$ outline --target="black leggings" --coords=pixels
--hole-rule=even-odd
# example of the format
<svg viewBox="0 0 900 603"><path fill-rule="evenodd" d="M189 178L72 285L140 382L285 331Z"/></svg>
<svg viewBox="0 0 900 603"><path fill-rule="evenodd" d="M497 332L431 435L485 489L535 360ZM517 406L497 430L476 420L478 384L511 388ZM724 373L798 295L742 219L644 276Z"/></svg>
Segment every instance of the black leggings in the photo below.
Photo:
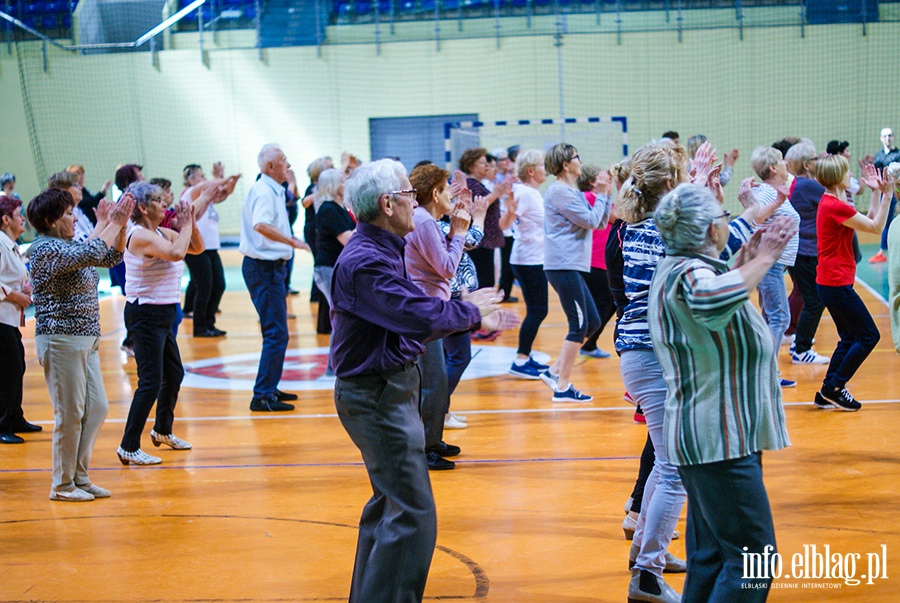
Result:
<svg viewBox="0 0 900 603"><path fill-rule="evenodd" d="M545 270L546 278L557 293L563 310L567 318L569 331L565 340L582 344L587 336L591 335L600 328L600 318L596 307L584 281L577 270Z"/></svg>
<svg viewBox="0 0 900 603"><path fill-rule="evenodd" d="M597 342L599 337L609 320L615 315L616 311L609 285L606 269L591 267L590 273L581 273L582 277L586 284L599 314L600 320L600 326L587 340L581 348L586 351L592 351L597 349Z"/></svg>
<svg viewBox="0 0 900 603"><path fill-rule="evenodd" d="M216 320L216 313L225 290L225 278L223 266L218 251L214 249L195 255L189 254L185 256L185 261L190 271L191 279L186 294L185 307L193 311L193 331L195 335L214 328Z"/></svg>
<svg viewBox="0 0 900 603"><path fill-rule="evenodd" d="M526 315L520 327L517 353L527 356L531 354L533 343L537 335L539 327L548 314L548 283L542 265L512 265L512 270L521 288L526 308Z"/></svg>

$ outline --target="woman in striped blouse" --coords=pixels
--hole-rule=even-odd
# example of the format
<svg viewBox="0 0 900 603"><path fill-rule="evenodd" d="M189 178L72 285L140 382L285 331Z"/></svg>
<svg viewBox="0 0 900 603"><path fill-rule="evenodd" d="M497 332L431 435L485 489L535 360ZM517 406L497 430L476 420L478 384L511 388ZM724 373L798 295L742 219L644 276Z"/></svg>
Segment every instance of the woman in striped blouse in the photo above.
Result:
<svg viewBox="0 0 900 603"><path fill-rule="evenodd" d="M134 394L123 437L117 454L122 464L148 465L161 463L161 459L143 452L140 446L141 434L154 402L157 406L155 425L149 435L154 446L164 445L177 450L191 449L191 445L173 434L174 410L184 372L179 351L172 328L181 294L181 280L184 268L183 259L187 253L198 254L204 251L202 236L196 228L192 204L185 200L175 207L179 231L159 227L167 209L162 188L145 182L138 182L129 186L125 194L133 197L136 202L124 257L126 268L126 294L125 321L133 340L139 385Z"/></svg>
<svg viewBox="0 0 900 603"><path fill-rule="evenodd" d="M682 601L765 601L771 581L742 579L742 553L761 554L775 543L772 516L762 478L761 450L777 450L789 445L780 391L775 352L777 347L765 322L748 298L777 262L798 229L790 217L780 217L756 232L736 257L732 271L721 257L730 237L728 215L707 189L684 183L661 199L653 217L667 253L658 263L650 286L648 315L651 339L666 381L664 451L669 463L677 466L690 501L687 526L688 566Z"/></svg>

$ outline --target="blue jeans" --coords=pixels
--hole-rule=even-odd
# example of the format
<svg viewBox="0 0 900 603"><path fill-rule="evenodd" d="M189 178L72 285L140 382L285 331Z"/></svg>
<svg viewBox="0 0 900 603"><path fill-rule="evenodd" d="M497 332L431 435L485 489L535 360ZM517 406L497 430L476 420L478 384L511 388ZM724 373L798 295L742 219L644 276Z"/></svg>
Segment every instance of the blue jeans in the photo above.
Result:
<svg viewBox="0 0 900 603"><path fill-rule="evenodd" d="M462 376L472 359L471 344L471 333L468 331L463 331L446 336L443 340L444 351L448 384L448 395L452 396Z"/></svg>
<svg viewBox="0 0 900 603"><path fill-rule="evenodd" d="M783 336L790 322L790 312L784 277L784 265L777 261L759 283L758 288L760 304L775 342L776 350L780 347Z"/></svg>
<svg viewBox="0 0 900 603"><path fill-rule="evenodd" d="M746 457L713 463L679 467L689 498L686 539L688 569L682 597L682 603L705 602L753 603L766 601L771 579L744 580L743 575L744 546L748 553L762 553L767 545L775 546L775 534L770 507L762 476L761 453L757 452ZM752 583L759 588L742 588L743 583Z"/></svg>
<svg viewBox="0 0 900 603"><path fill-rule="evenodd" d="M526 315L520 327L517 354L531 355L533 343L537 335L539 327L548 314L548 284L542 265L512 265L512 270L521 288L526 308Z"/></svg>
<svg viewBox="0 0 900 603"><path fill-rule="evenodd" d="M894 216L897 202L897 196L893 195L891 200L886 223L882 233L880 248L881 250L886 251L888 247L887 241L889 229Z"/></svg>
<svg viewBox="0 0 900 603"><path fill-rule="evenodd" d="M242 265L242 273L253 303L259 317L263 340L259 366L253 393L255 398L275 394L282 373L289 337L287 321L286 289L285 282L287 269L285 260L270 261L244 257Z"/></svg>
<svg viewBox="0 0 900 603"><path fill-rule="evenodd" d="M880 333L865 305L851 286L834 287L817 285L820 297L831 315L840 338L836 348L832 355L823 384L827 388L843 388L854 375L879 341Z"/></svg>
<svg viewBox="0 0 900 603"><path fill-rule="evenodd" d="M666 452L663 429L667 391L662 369L653 350L629 350L622 353L620 360L621 373L625 388L642 408L655 455L654 466L645 484L640 515L632 542L640 548L635 567L649 571L661 578L665 564L665 554L684 504L686 496L677 467L669 463Z"/></svg>

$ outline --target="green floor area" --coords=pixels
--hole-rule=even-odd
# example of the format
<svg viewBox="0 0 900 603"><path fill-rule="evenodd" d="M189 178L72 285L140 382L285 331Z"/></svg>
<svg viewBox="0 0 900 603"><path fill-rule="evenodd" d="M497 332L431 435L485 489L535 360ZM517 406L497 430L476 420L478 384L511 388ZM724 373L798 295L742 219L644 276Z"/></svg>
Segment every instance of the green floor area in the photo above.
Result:
<svg viewBox="0 0 900 603"><path fill-rule="evenodd" d="M879 243L860 245L863 259L857 266L857 277L862 280L867 284L886 300L889 298L888 268L887 263L873 264L869 264L869 259L876 254L879 248Z"/></svg>

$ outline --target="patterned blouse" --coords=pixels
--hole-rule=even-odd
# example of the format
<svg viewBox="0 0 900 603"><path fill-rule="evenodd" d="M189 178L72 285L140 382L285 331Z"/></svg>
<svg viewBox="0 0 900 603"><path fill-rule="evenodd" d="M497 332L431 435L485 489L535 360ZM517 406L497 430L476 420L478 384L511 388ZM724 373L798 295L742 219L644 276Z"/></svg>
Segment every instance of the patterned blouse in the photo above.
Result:
<svg viewBox="0 0 900 603"><path fill-rule="evenodd" d="M499 199L489 206L485 217L483 239L480 245L481 248L492 249L503 247L505 243L505 239L502 231L499 226L499 222L501 217L500 204ZM473 178L467 178L466 182L467 188L471 191L473 198L479 196L486 197L492 193L478 180Z"/></svg>
<svg viewBox="0 0 900 603"><path fill-rule="evenodd" d="M41 236L36 239L29 250L36 324L35 335L59 334L81 336L101 336L97 288L99 278L96 267L113 267L122 261L122 253L110 247L101 239L94 239L82 244L57 238Z"/></svg>
<svg viewBox="0 0 900 603"><path fill-rule="evenodd" d="M450 279L451 299L459 299L461 295L463 286L470 291L478 290L479 285L474 264L468 254L464 252L455 275ZM479 246L484 236L484 232L478 227L472 226L467 230L464 250L470 250ZM450 224L447 218L445 217L438 222L445 236L449 237L450 229Z"/></svg>

